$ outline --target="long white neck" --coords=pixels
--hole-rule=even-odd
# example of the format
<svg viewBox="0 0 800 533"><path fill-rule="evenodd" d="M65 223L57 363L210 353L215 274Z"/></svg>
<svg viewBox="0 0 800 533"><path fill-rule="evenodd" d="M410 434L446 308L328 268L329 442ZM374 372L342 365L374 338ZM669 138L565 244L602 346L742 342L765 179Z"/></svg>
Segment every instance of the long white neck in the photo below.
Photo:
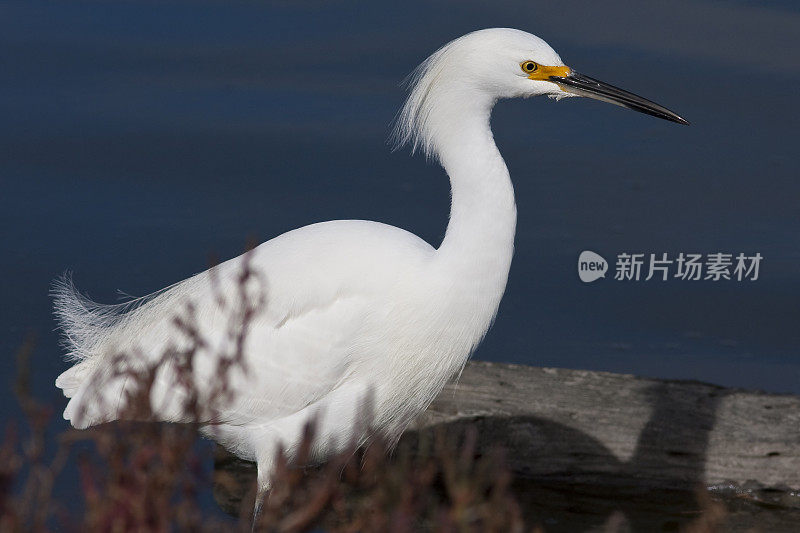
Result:
<svg viewBox="0 0 800 533"><path fill-rule="evenodd" d="M442 105L435 112L443 114L440 124L447 124L447 131L440 131L435 147L441 161L450 178L452 191L451 214L445 237L438 251L439 258L456 276L479 292L482 297L495 297L498 303L505 288L513 252L516 223L516 209L513 188L507 168L494 142L489 122L494 99L473 97L469 99L459 99L451 105Z"/></svg>

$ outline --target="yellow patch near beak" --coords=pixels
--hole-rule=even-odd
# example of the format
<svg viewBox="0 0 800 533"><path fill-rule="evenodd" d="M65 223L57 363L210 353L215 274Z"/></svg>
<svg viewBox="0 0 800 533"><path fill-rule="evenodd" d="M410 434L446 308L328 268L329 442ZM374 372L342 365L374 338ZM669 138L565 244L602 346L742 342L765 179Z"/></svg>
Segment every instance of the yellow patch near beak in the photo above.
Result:
<svg viewBox="0 0 800 533"><path fill-rule="evenodd" d="M567 66L553 66L537 65L536 69L528 75L528 78L532 80L549 81L551 76L565 77L569 75L571 71L571 68Z"/></svg>

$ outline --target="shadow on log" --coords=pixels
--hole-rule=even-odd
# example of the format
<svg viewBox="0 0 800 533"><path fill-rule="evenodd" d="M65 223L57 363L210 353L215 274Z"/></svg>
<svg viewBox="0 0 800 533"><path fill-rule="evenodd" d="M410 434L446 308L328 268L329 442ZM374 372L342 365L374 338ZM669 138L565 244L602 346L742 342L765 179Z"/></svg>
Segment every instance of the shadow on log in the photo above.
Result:
<svg viewBox="0 0 800 533"><path fill-rule="evenodd" d="M685 523L687 511L697 511L697 489L704 488L723 500L743 530L750 524L772 531L790 530L800 524L800 397L725 388L697 382L656 380L609 373L470 362L457 384L450 384L404 436L401 443L418 443L421 433L438 427L461 433L468 424L478 427L478 453L500 446L505 449L508 466L517 475L516 491L524 508L551 530L583 530L605 525L610 517L621 513L633 531L676 528ZM215 487L215 497L223 508L233 512L254 482L254 465L234 458L220 449L215 467L235 476L237 487Z"/></svg>
<svg viewBox="0 0 800 533"><path fill-rule="evenodd" d="M769 488L800 489L800 397L724 388L699 382L655 380L609 373L470 362L458 383L447 387L418 422L417 428L470 421L478 424L483 443L501 443L507 448L511 469L527 476L606 484L619 477L640 479L640 484L664 488L686 488L691 485L741 485L752 481Z"/></svg>

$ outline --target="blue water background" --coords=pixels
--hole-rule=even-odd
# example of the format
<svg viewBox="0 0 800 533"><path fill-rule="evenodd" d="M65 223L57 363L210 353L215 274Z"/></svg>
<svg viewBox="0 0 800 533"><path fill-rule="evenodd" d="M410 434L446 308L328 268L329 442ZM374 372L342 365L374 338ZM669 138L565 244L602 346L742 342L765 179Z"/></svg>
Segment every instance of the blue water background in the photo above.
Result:
<svg viewBox="0 0 800 533"><path fill-rule="evenodd" d="M2 382L14 380L14 353L30 331L36 336L33 389L60 410L65 403L51 384L64 369L47 291L53 278L70 268L80 288L99 301L116 302L118 289L136 295L149 293L208 267L210 259L239 255L250 237L262 241L299 226L330 219L361 218L402 226L437 246L447 225L449 182L440 167L386 145L391 122L405 95L398 83L436 47L470 30L494 26L518 27L541 35L576 69L658 101L687 117L693 126L684 127L585 99L501 101L493 115L493 129L514 181L520 210L516 252L506 293L496 323L474 357L484 360L611 371L667 378L685 378L778 392L800 393L800 176L797 169L800 123L800 9L795 1L743 2L699 0L577 2L444 1L371 2L301 1L283 2L89 2L0 2L0 251ZM762 253L761 278L754 282L619 282L609 278L583 285L576 276L577 255L587 248L612 259L619 252ZM0 388L4 419L17 414L9 387Z"/></svg>

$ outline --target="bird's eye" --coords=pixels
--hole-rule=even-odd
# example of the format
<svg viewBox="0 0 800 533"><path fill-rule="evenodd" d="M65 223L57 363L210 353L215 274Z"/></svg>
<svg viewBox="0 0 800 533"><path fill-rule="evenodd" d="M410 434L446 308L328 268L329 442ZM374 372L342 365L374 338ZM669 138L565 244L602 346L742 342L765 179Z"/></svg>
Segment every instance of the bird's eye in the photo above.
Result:
<svg viewBox="0 0 800 533"><path fill-rule="evenodd" d="M538 67L537 63L536 63L532 61L524 61L526 62L521 63L521 67L524 72L528 73L532 73L536 71Z"/></svg>

